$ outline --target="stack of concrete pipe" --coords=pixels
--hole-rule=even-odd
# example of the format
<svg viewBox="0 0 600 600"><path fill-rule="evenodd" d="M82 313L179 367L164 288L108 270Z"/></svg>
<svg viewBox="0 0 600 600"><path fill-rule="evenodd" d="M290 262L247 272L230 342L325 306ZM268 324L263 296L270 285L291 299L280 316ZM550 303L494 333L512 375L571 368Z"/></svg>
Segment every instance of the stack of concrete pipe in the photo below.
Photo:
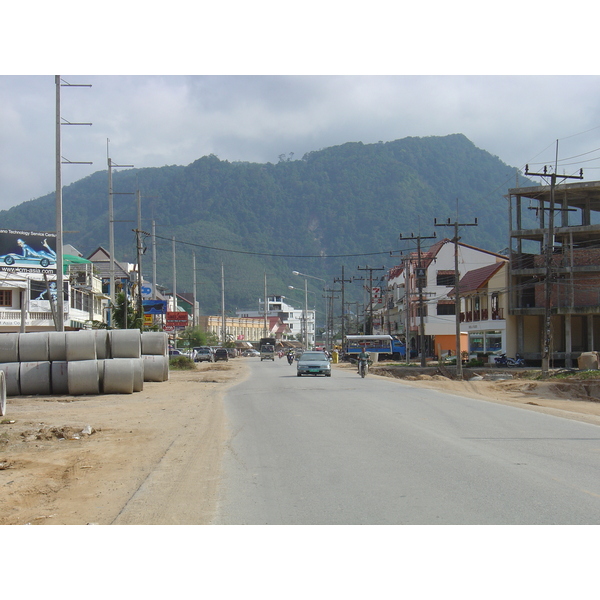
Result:
<svg viewBox="0 0 600 600"><path fill-rule="evenodd" d="M89 330L62 332L0 333L0 370L3 374L3 385L8 396L27 395L40 395L129 394L143 390L143 381L167 381L169 374L168 347L167 334L160 332L145 332L130 330Z"/></svg>

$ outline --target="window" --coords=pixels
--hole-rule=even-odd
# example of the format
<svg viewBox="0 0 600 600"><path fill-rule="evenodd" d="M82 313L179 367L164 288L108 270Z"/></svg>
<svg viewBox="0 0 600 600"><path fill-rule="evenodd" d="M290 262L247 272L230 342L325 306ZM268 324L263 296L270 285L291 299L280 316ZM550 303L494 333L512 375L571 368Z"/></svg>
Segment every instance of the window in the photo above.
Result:
<svg viewBox="0 0 600 600"><path fill-rule="evenodd" d="M437 306L437 315L455 315L455 304L453 303L444 304L438 303Z"/></svg>
<svg viewBox="0 0 600 600"><path fill-rule="evenodd" d="M437 280L436 282L438 286L443 286L450 287L455 285L455 275L454 271L437 271Z"/></svg>
<svg viewBox="0 0 600 600"><path fill-rule="evenodd" d="M0 290L0 306L9 307L13 306L12 305L12 290Z"/></svg>

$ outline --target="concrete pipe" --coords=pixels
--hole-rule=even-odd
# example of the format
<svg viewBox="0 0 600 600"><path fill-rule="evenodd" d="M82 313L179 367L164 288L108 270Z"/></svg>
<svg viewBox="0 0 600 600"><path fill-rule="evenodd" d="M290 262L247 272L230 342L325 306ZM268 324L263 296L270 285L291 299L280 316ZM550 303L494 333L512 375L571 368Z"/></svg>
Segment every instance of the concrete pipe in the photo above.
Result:
<svg viewBox="0 0 600 600"><path fill-rule="evenodd" d="M133 372L134 372L134 384L133 391L138 392L143 391L144 375L144 364L141 356L136 359L131 359Z"/></svg>
<svg viewBox="0 0 600 600"><path fill-rule="evenodd" d="M53 332L48 332L48 358L51 362L58 361L64 362L67 360L66 347L66 332L51 331Z"/></svg>
<svg viewBox="0 0 600 600"><path fill-rule="evenodd" d="M0 416L5 416L6 412L6 395L7 397L6 388L6 381L5 376L3 371L0 371Z"/></svg>
<svg viewBox="0 0 600 600"><path fill-rule="evenodd" d="M20 333L5 333L1 335L0 342L0 363L10 363L19 362L19 354L18 350Z"/></svg>
<svg viewBox="0 0 600 600"><path fill-rule="evenodd" d="M20 363L16 362L10 362L8 363L0 363L0 371L4 371L6 386L6 390L7 396L16 396L20 395Z"/></svg>
<svg viewBox="0 0 600 600"><path fill-rule="evenodd" d="M66 332L66 356L67 362L76 361L81 361L96 360L96 349L94 332L89 329L84 331L72 331Z"/></svg>
<svg viewBox="0 0 600 600"><path fill-rule="evenodd" d="M137 329L132 329L128 330L110 330L110 338L111 354L112 358L141 358L141 332Z"/></svg>
<svg viewBox="0 0 600 600"><path fill-rule="evenodd" d="M49 360L48 332L33 332L29 333L21 333L19 336L19 361L23 363L44 362Z"/></svg>
<svg viewBox="0 0 600 600"><path fill-rule="evenodd" d="M104 371L103 392L106 394L131 394L134 390L134 376L135 376L133 363L135 359L121 359L117 358L104 361Z"/></svg>
<svg viewBox="0 0 600 600"><path fill-rule="evenodd" d="M164 382L168 377L168 357L155 355L143 355L144 379L145 382Z"/></svg>
<svg viewBox="0 0 600 600"><path fill-rule="evenodd" d="M104 393L103 390L104 383L105 367L106 362L111 359L107 359L105 360L98 360L97 363L98 370L99 388L99 392L100 394Z"/></svg>
<svg viewBox="0 0 600 600"><path fill-rule="evenodd" d="M65 361L52 361L50 370L51 376L51 393L54 395L69 395L68 380L68 363Z"/></svg>
<svg viewBox="0 0 600 600"><path fill-rule="evenodd" d="M95 337L96 343L96 352L98 360L103 360L111 358L110 348L110 344L109 331L105 329L99 329L93 331Z"/></svg>
<svg viewBox="0 0 600 600"><path fill-rule="evenodd" d="M166 356L168 353L168 335L163 332L143 332L141 335L141 349L142 355L157 355Z"/></svg>
<svg viewBox="0 0 600 600"><path fill-rule="evenodd" d="M68 363L68 389L70 395L84 395L88 394L95 395L99 395L99 386L98 361L94 360L75 360Z"/></svg>
<svg viewBox="0 0 600 600"><path fill-rule="evenodd" d="M20 362L20 383L21 395L51 395L50 361L33 361L31 362Z"/></svg>

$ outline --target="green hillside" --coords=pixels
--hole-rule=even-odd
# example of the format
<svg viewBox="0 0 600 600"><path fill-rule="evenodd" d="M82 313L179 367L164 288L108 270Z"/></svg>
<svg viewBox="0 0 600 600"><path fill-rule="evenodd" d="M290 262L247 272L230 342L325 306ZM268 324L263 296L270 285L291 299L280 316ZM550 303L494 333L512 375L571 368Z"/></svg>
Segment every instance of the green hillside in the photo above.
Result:
<svg viewBox="0 0 600 600"><path fill-rule="evenodd" d="M443 137L411 138L376 144L353 142L308 153L302 159L263 164L223 161L213 155L202 157L189 165L113 171L116 255L119 260L135 262L136 201L133 193L139 188L142 198L143 229L150 232L152 219L156 222L158 282L171 289L173 276L172 237L176 238L176 267L178 292L192 292L192 253L196 254L198 297L203 314L220 311L221 264L224 264L226 309L254 308L263 296L265 271L267 275L269 294L283 294L300 305L304 296L287 285L303 288L303 280L291 273L293 269L325 279L331 288L343 265L347 277L364 275L357 266L392 266L398 262L398 250L411 248L397 237L411 233L451 237L452 229L434 228L433 220L458 219L471 223L476 216L480 225L461 230L462 241L493 251L502 251L508 244L507 188L515 186L515 169L479 148L460 133ZM99 245L108 249L108 172L102 170L63 189L64 239L87 256ZM0 212L3 227L53 231L55 227L54 195L49 195ZM320 282L309 279L311 305L316 299L321 307ZM147 279L152 275L150 239L142 268ZM357 282L346 289L350 299L360 297L361 286Z"/></svg>

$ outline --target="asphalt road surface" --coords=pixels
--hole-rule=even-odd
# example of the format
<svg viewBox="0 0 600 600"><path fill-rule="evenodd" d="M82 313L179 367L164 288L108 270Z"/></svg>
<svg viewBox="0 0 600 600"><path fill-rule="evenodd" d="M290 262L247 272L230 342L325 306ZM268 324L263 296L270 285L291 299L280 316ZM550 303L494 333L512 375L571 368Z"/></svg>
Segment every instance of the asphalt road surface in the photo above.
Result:
<svg viewBox="0 0 600 600"><path fill-rule="evenodd" d="M224 400L232 436L224 457L224 474L216 524L600 524L600 430L597 426L514 407L410 387L408 383L372 376L362 379L353 371L334 368L332 377L296 377L295 366L278 359L274 362L251 361L251 376L231 390Z"/></svg>

